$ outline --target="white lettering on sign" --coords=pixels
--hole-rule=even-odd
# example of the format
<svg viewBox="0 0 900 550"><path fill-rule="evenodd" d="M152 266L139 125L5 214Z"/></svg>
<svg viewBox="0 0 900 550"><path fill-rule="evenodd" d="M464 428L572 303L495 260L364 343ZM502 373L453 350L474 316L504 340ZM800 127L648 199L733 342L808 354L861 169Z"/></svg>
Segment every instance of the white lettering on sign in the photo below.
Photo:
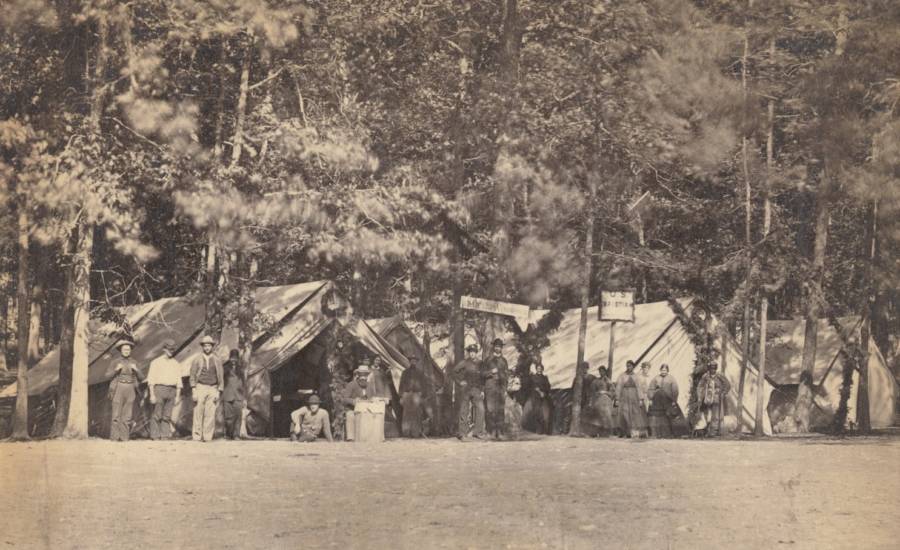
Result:
<svg viewBox="0 0 900 550"><path fill-rule="evenodd" d="M598 315L600 321L615 321L634 322L634 291L601 291Z"/></svg>
<svg viewBox="0 0 900 550"><path fill-rule="evenodd" d="M501 302L468 296L462 296L460 302L460 307L464 309L472 310L513 317L522 329L527 329L530 312L529 306L525 305Z"/></svg>

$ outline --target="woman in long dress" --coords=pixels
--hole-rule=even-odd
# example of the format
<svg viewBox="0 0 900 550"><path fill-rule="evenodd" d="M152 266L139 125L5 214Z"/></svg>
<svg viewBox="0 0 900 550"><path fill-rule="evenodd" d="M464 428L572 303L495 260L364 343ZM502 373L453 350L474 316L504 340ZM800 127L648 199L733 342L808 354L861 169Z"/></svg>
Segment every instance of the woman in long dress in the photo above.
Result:
<svg viewBox="0 0 900 550"><path fill-rule="evenodd" d="M621 433L632 438L638 438L645 437L647 433L648 421L644 401L645 397L640 384L633 372L635 367L634 362L629 360L626 364L626 372L619 376L616 385L616 398L618 405L618 420Z"/></svg>
<svg viewBox="0 0 900 550"><path fill-rule="evenodd" d="M599 420L600 430L597 436L604 437L611 436L615 427L613 409L615 391L605 366L599 368L599 376L593 381L591 391L593 398L592 406Z"/></svg>
<svg viewBox="0 0 900 550"><path fill-rule="evenodd" d="M649 384L648 396L650 400L649 413L650 435L655 438L669 438L673 436L673 420L682 414L677 403L679 392L677 382L669 374L669 366L663 363L660 368L660 373Z"/></svg>

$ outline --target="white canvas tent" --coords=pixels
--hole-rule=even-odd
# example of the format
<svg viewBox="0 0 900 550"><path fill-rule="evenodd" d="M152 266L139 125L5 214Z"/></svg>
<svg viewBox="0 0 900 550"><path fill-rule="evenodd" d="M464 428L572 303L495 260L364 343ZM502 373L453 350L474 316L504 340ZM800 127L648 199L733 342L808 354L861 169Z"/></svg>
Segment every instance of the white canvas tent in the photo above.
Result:
<svg viewBox="0 0 900 550"><path fill-rule="evenodd" d="M669 364L670 374L679 385L679 404L685 411L689 399L692 372L694 368L695 348L684 326L667 302L635 305L635 323L617 322L615 329L615 347L612 375L613 381L623 372L626 360L651 363L654 377L662 363ZM551 345L541 353L545 372L553 389L570 389L574 379L580 315L579 308L565 311L563 320L558 330L550 335ZM718 335L716 344L722 354L719 359L720 369L733 385L728 398L728 412L736 411L741 359L740 351L719 321L712 317L709 328ZM594 374L599 366L608 364L610 322L599 322L597 307L588 308L588 316L585 358ZM756 388L757 370L749 363L745 381L743 403L743 430L752 431L755 421ZM518 353L509 337L504 352L511 366L516 364ZM764 404L767 404L773 386L766 381L764 385ZM771 425L767 414L763 420L764 433L771 434ZM692 310L691 300L679 300L681 307L688 311Z"/></svg>
<svg viewBox="0 0 900 550"><path fill-rule="evenodd" d="M842 338L827 319L821 319L818 324L817 348L812 382L815 389L813 414L811 415L812 427L825 428L829 426L838 407L843 376L840 353L844 346ZM800 378L806 320L769 321L767 348L767 375L778 387L778 395L772 402L788 404L793 401ZM898 392L897 383L887 366L883 357L874 342L870 342L870 351L868 364L870 421L873 428L884 428L893 425ZM858 373L854 373L849 401L847 422L855 425L858 382ZM849 337L857 340L861 324L859 317L838 318L839 325L847 331ZM776 411L769 411L777 423L786 408L780 405Z"/></svg>

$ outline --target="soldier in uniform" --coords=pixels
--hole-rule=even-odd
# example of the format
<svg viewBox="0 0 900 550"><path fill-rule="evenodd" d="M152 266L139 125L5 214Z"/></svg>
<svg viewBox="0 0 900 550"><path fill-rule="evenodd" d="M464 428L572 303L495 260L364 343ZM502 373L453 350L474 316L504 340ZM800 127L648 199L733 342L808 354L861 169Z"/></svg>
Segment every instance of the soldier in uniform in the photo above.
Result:
<svg viewBox="0 0 900 550"><path fill-rule="evenodd" d="M130 437L131 424L134 402L139 385L143 381L141 373L136 362L131 356L134 343L129 340L121 340L115 343L121 357L114 363L114 376L110 388L110 396L112 404L112 421L110 435L110 439L116 441L128 441Z"/></svg>
<svg viewBox="0 0 900 550"><path fill-rule="evenodd" d="M474 410L474 434L476 438L484 438L484 380L480 363L477 358L478 345L472 344L466 347L467 357L453 367L454 380L458 383L459 390L458 394L459 404L458 431L457 437L461 440L467 439L469 430L468 422L470 407Z"/></svg>
<svg viewBox="0 0 900 550"><path fill-rule="evenodd" d="M492 343L492 355L483 364L485 398L486 402L486 421L488 434L495 439L500 439L504 428L504 420L505 404L508 381L508 364L502 353L503 341L497 337Z"/></svg>

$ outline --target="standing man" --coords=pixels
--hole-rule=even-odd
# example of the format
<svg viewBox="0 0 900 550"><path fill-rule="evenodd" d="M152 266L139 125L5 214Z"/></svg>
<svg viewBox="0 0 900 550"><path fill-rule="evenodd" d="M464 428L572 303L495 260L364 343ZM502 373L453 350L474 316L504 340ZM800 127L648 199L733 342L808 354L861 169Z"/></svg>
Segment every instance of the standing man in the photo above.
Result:
<svg viewBox="0 0 900 550"><path fill-rule="evenodd" d="M114 363L114 376L110 384L109 394L112 404L112 421L110 435L110 439L116 441L128 441L130 437L131 422L137 389L142 380L141 374L137 364L131 355L134 344L132 341L123 339L115 343L121 357Z"/></svg>
<svg viewBox="0 0 900 550"><path fill-rule="evenodd" d="M701 378L698 384L697 393L700 404L699 409L703 423L705 423L707 437L720 435L720 425L723 415L724 400L731 387L730 383L725 376L717 372L717 363L711 363L707 371Z"/></svg>
<svg viewBox="0 0 900 550"><path fill-rule="evenodd" d="M222 396L225 425L225 434L227 439L232 440L241 437L241 424L245 395L244 387L243 370L240 360L239 351L235 349L230 349L229 358L223 367L225 382Z"/></svg>
<svg viewBox="0 0 900 550"><path fill-rule="evenodd" d="M175 403L180 398L181 388L181 365L174 357L176 345L173 339L166 339L163 344L163 353L150 363L147 379L149 390L150 403L154 406L150 426L150 437L155 440L164 439L170 439L174 428L171 417Z"/></svg>
<svg viewBox="0 0 900 550"><path fill-rule="evenodd" d="M342 402L344 410L345 422L344 439L352 442L355 438L355 418L353 414L357 401L369 399L368 379L370 372L368 365L362 364L356 370L354 374L354 379L349 382L345 387L342 394Z"/></svg>
<svg viewBox="0 0 900 550"><path fill-rule="evenodd" d="M468 424L470 405L474 411L474 434L476 438L484 438L484 393L483 388L484 382L481 367L477 358L478 345L472 344L466 347L467 357L453 367L454 378L459 386L458 397L459 401L458 432L457 437L461 440L467 439L469 428Z"/></svg>
<svg viewBox="0 0 900 550"><path fill-rule="evenodd" d="M210 441L214 438L216 410L218 401L224 389L224 376L222 367L219 361L212 353L215 342L211 336L205 335L200 342L202 353L193 360L190 371L190 382L194 404L193 425L193 441Z"/></svg>
<svg viewBox="0 0 900 550"><path fill-rule="evenodd" d="M486 419L488 434L495 439L500 439L504 428L505 401L508 382L508 363L502 354L503 346L503 341L499 337L492 342L492 355L484 363L485 393L487 418Z"/></svg>
<svg viewBox="0 0 900 550"><path fill-rule="evenodd" d="M422 363L415 355L411 354L408 356L409 366L401 375L399 391L401 398L402 415L401 426L401 433L403 437L420 438L425 436L424 424L425 422L426 402L428 398L430 384L423 371Z"/></svg>

